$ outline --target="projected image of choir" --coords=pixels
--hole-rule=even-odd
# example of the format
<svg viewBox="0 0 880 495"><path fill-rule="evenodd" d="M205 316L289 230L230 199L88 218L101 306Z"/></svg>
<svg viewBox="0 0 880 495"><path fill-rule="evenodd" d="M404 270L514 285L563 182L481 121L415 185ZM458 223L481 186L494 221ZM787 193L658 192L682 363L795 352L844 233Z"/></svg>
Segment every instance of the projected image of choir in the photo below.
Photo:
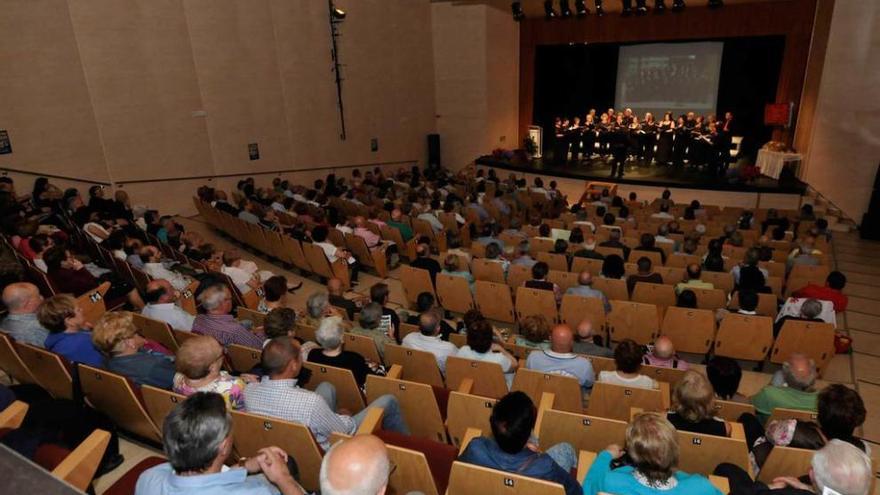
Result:
<svg viewBox="0 0 880 495"><path fill-rule="evenodd" d="M662 166L683 167L702 167L710 174L723 176L729 168L731 140L734 134L734 121L732 112L727 112L720 121L714 114L704 117L691 112L675 117L668 111L660 119L647 112L641 119L628 108L621 112L610 109L598 115L595 109L589 111L583 120L579 115L572 118L556 117L554 124L554 159L558 164L570 160L578 163L598 159L610 160L611 166L611 176L623 177L626 162L635 161L645 165L655 163Z"/></svg>

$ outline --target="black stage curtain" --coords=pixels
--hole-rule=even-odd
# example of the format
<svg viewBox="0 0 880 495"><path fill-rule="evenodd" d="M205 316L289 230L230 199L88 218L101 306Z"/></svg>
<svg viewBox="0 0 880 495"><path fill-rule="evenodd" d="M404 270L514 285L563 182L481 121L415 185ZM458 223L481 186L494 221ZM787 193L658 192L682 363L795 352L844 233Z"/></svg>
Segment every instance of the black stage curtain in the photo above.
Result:
<svg viewBox="0 0 880 495"><path fill-rule="evenodd" d="M534 105L533 121L544 128L545 147L552 146L553 123L556 116L583 116L593 107L600 113L614 106L619 48L623 44L572 44L538 46L536 51ZM772 129L763 125L764 105L775 101L785 42L784 36L769 36L699 40L685 40L681 42L712 41L724 41L716 110L721 118L726 111L733 111L739 124L739 131L744 135L743 152L751 155L771 137Z"/></svg>

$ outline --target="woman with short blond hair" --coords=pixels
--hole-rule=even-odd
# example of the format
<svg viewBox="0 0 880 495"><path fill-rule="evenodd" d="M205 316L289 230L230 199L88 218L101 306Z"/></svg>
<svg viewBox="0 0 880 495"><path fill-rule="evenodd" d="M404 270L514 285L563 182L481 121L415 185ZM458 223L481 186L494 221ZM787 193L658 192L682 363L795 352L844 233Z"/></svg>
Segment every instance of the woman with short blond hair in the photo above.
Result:
<svg viewBox="0 0 880 495"><path fill-rule="evenodd" d="M550 344L549 340L551 327L547 319L542 315L529 315L520 320L519 327L519 335L516 336L516 345L522 346L535 349L550 349Z"/></svg>
<svg viewBox="0 0 880 495"><path fill-rule="evenodd" d="M612 470L612 461L623 456L624 450L616 444L610 445L597 456L583 482L583 491L585 495L595 495L600 492L620 494L651 495L721 495L720 491L711 484L707 478L697 474L688 474L678 470L679 452L678 438L674 426L660 413L643 413L636 416L627 427L625 437L627 453L632 463Z"/></svg>
<svg viewBox="0 0 880 495"><path fill-rule="evenodd" d="M714 416L715 395L713 387L706 377L698 372L691 370L686 372L683 376L675 385L672 396L673 406L673 411L668 414L667 418L678 430L720 436L729 436L730 426L724 421Z"/></svg>
<svg viewBox="0 0 880 495"><path fill-rule="evenodd" d="M150 385L165 389L171 389L175 372L174 359L164 355L144 348L146 340L134 324L132 314L126 311L106 312L95 326L92 336L93 344L107 356L106 365L107 369L116 373L126 376L139 385Z"/></svg>

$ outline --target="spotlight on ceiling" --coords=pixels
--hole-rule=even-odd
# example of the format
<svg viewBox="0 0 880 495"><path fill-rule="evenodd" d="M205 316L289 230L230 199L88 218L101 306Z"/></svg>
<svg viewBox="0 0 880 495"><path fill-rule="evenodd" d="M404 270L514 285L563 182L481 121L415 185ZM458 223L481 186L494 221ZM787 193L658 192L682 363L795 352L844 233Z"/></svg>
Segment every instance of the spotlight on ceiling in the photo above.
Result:
<svg viewBox="0 0 880 495"><path fill-rule="evenodd" d="M577 17L583 17L589 14L589 10L586 5L585 0L575 0L575 9Z"/></svg>
<svg viewBox="0 0 880 495"><path fill-rule="evenodd" d="M665 0L655 0L655 4L654 9L655 13L661 14L661 13L665 12L666 9Z"/></svg>
<svg viewBox="0 0 880 495"><path fill-rule="evenodd" d="M552 19L558 17L557 13L553 7L553 0L544 0L544 6L545 16L547 20Z"/></svg>
<svg viewBox="0 0 880 495"><path fill-rule="evenodd" d="M621 12L622 16L627 16L631 15L633 11L632 6L632 0L622 0L622 10Z"/></svg>
<svg viewBox="0 0 880 495"><path fill-rule="evenodd" d="M346 18L346 12L343 10L335 6L332 2L330 5L330 13L333 20L337 22L340 22Z"/></svg>
<svg viewBox="0 0 880 495"><path fill-rule="evenodd" d="M673 0L671 9L675 12L679 12L685 9L685 0Z"/></svg>
<svg viewBox="0 0 880 495"><path fill-rule="evenodd" d="M559 0L560 14L562 18L567 18L571 16L572 12L570 8L568 0Z"/></svg>
<svg viewBox="0 0 880 495"><path fill-rule="evenodd" d="M643 15L647 14L648 10L646 4L647 0L636 0L636 14L639 15Z"/></svg>
<svg viewBox="0 0 880 495"><path fill-rule="evenodd" d="M595 11L597 16L604 16L603 0L595 0Z"/></svg>
<svg viewBox="0 0 880 495"><path fill-rule="evenodd" d="M511 8L514 21L518 22L523 20L525 18L525 14L523 10L522 5L520 1L515 1L511 3Z"/></svg>
<svg viewBox="0 0 880 495"><path fill-rule="evenodd" d="M708 8L718 8L723 7L723 0L709 0L708 3Z"/></svg>

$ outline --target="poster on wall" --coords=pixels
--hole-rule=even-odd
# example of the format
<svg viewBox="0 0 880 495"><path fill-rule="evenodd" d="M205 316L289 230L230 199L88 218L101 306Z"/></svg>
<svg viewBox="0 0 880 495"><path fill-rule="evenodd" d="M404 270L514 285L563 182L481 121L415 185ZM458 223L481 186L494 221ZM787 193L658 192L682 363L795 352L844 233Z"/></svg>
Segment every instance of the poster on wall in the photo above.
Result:
<svg viewBox="0 0 880 495"><path fill-rule="evenodd" d="M0 129L0 154L11 154L12 152L11 144L8 133L5 129Z"/></svg>

